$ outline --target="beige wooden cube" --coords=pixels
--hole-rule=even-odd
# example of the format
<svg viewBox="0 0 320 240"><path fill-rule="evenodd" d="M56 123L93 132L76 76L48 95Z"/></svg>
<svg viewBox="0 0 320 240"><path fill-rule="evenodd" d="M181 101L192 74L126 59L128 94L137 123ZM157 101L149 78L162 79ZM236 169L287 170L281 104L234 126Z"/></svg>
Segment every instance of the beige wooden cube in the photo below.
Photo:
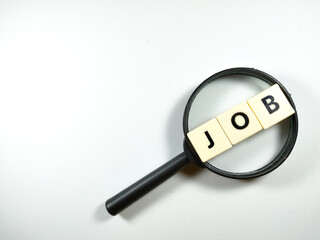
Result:
<svg viewBox="0 0 320 240"><path fill-rule="evenodd" d="M254 112L259 121L265 130L266 129L272 126L286 118L295 113L295 112L291 105L282 91L279 86L276 84L248 100L247 101L249 105Z"/></svg>
<svg viewBox="0 0 320 240"><path fill-rule="evenodd" d="M202 162L205 162L227 150L231 148L232 146L220 125L215 118L192 130L187 135L192 144L200 158Z"/></svg>
<svg viewBox="0 0 320 240"><path fill-rule="evenodd" d="M248 102L242 102L217 116L217 119L220 124L225 132L231 143L234 145L253 135L263 129L262 127L251 109L247 103Z"/></svg>

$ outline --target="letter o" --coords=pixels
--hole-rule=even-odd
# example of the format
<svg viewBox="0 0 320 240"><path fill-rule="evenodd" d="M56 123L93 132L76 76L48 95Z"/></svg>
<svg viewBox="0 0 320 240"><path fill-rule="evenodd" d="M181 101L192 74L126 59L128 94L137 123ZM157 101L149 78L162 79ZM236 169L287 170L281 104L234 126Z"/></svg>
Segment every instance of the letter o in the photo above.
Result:
<svg viewBox="0 0 320 240"><path fill-rule="evenodd" d="M244 113L242 112L238 112L234 114L231 119L232 125L237 129L241 130L245 128L249 125L249 120L248 116ZM235 120L237 116L241 116L243 117L245 121L244 125L240 126L237 124Z"/></svg>

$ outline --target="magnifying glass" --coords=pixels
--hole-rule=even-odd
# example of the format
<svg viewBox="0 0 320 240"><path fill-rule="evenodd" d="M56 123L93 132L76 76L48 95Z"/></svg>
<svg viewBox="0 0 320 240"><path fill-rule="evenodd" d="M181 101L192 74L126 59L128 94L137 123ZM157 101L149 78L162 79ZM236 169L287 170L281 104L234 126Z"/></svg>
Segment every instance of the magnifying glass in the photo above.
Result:
<svg viewBox="0 0 320 240"><path fill-rule="evenodd" d="M191 164L206 168L212 172L229 178L242 179L255 178L266 174L277 168L287 159L295 144L298 131L298 120L296 108L290 94L280 82L268 74L259 70L251 68L232 68L214 74L199 85L191 95L186 105L183 117L183 130L185 138L183 144L184 151L163 165L114 196L107 200L105 205L108 212L112 215L117 214L173 175L186 165ZM283 129L286 134L281 133L280 135L286 135L280 150L269 159L263 162L253 161L248 169L240 166L246 160L240 159L231 161L225 157L230 149L242 150L238 146L243 146L242 141L246 139L259 141L257 133L268 133L268 129L280 122L284 123ZM245 95L247 89L252 87L265 89L254 96L245 96L245 100L236 104L227 110L223 108L224 97L230 94L230 89L221 83L229 77L233 77L233 80L242 83L243 78L251 78L248 86L248 81L243 81L245 88L239 89L237 93ZM258 146L249 152L254 152L259 150ZM215 111L215 107L220 110L224 109L222 113ZM265 141L260 146L269 145ZM218 107L216 103L220 103Z"/></svg>

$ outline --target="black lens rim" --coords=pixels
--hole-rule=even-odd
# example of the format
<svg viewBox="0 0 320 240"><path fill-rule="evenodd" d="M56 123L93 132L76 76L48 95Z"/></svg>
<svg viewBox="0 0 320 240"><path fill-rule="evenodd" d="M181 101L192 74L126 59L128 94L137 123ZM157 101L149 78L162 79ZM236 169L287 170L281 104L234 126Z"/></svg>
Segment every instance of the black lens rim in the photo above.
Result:
<svg viewBox="0 0 320 240"><path fill-rule="evenodd" d="M298 132L298 116L296 108L290 93L286 89L279 81L270 75L262 71L252 68L237 67L239 68L232 68L221 71L213 75L200 84L195 90L190 97L186 105L183 117L183 129L185 137L185 151L191 151L186 155L190 158L190 161L207 168L211 171L223 176L231 178L241 179L245 179L257 177L264 175L274 170L282 164L287 158L290 154L295 144L297 138ZM295 111L295 113L290 118L290 127L288 136L286 141L283 147L277 155L269 163L262 167L258 169L252 171L244 172L232 172L223 170L213 166L207 162L202 162L193 147L187 136L188 131L189 133L188 120L190 111L192 104L200 91L209 84L214 81L223 77L230 76L233 75L244 75L254 77L263 81L271 85L278 84L282 90Z"/></svg>

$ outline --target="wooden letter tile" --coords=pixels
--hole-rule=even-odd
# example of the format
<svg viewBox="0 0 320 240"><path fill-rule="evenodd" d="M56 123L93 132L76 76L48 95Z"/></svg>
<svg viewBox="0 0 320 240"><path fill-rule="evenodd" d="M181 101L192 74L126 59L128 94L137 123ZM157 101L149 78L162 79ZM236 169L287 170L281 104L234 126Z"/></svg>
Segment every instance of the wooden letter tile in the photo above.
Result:
<svg viewBox="0 0 320 240"><path fill-rule="evenodd" d="M275 84L247 101L249 105L254 112L264 129L266 129L274 125L279 122L295 113L295 112L291 105L282 91L279 86Z"/></svg>
<svg viewBox="0 0 320 240"><path fill-rule="evenodd" d="M232 146L220 125L215 118L211 120L191 131L187 135L192 144L203 163L207 161L221 153L231 148Z"/></svg>
<svg viewBox="0 0 320 240"><path fill-rule="evenodd" d="M247 103L248 102L242 102L223 113L217 116L217 119L220 124L228 137L231 143L234 145L240 142L258 132L263 129L262 127L251 109Z"/></svg>

